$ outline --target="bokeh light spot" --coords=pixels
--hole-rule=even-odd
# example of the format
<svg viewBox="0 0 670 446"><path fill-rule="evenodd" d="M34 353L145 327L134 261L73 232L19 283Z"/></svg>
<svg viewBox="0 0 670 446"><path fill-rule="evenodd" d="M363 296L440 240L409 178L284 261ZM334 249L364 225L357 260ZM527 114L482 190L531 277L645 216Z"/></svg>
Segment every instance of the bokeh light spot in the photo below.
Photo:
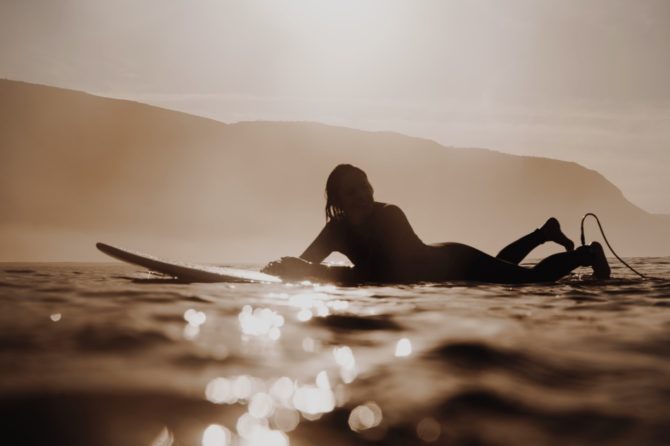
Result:
<svg viewBox="0 0 670 446"><path fill-rule="evenodd" d="M161 431L151 443L150 446L172 446L174 443L174 436L167 427L163 427Z"/></svg>
<svg viewBox="0 0 670 446"><path fill-rule="evenodd" d="M222 377L212 379L208 384L205 391L206 399L213 403L220 404L224 403L231 404L235 403L237 400L233 393L232 384L230 380Z"/></svg>
<svg viewBox="0 0 670 446"><path fill-rule="evenodd" d="M374 402L369 402L358 406L352 410L349 417L348 424L353 431L358 432L378 426L382 420L382 412L380 407Z"/></svg>
<svg viewBox="0 0 670 446"><path fill-rule="evenodd" d="M425 442L433 442L437 440L441 434L441 426L435 419L431 418L423 418L417 425L416 431L419 438Z"/></svg>
<svg viewBox="0 0 670 446"><path fill-rule="evenodd" d="M208 426L203 433L202 442L202 446L229 446L231 438L231 434L229 430L223 426L217 424L213 424Z"/></svg>
<svg viewBox="0 0 670 446"><path fill-rule="evenodd" d="M245 305L238 316L241 330L244 335L256 337L263 337L275 341L281 336L280 328L284 325L284 317L269 308L258 308L254 309L249 305Z"/></svg>
<svg viewBox="0 0 670 446"><path fill-rule="evenodd" d="M297 410L286 408L277 408L272 418L272 422L275 427L280 430L284 432L289 432L295 429L298 425L300 421L300 416Z"/></svg>
<svg viewBox="0 0 670 446"><path fill-rule="evenodd" d="M274 409L274 405L273 400L271 396L264 392L257 392L250 400L248 409L250 414L256 418L266 418L272 415Z"/></svg>
<svg viewBox="0 0 670 446"><path fill-rule="evenodd" d="M192 309L187 309L184 314L184 318L188 323L188 324L193 326L198 327L202 325L206 322L206 313L202 312Z"/></svg>
<svg viewBox="0 0 670 446"><path fill-rule="evenodd" d="M346 346L333 348L333 354L336 362L340 368L340 376L343 382L347 384L353 382L357 375L356 360L350 347Z"/></svg>
<svg viewBox="0 0 670 446"><path fill-rule="evenodd" d="M395 352L395 357L406 357L412 354L412 346L411 341L407 338L402 338L397 342Z"/></svg>
<svg viewBox="0 0 670 446"><path fill-rule="evenodd" d="M288 407L292 407L291 399L295 390L295 386L293 382L290 378L286 377L281 377L274 382L270 388L270 395L283 405L283 406Z"/></svg>

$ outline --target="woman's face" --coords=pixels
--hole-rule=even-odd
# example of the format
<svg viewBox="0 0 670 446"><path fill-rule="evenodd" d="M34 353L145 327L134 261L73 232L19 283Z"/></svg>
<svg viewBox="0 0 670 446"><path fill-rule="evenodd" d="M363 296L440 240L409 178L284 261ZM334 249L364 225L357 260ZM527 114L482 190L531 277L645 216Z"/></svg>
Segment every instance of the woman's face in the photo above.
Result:
<svg viewBox="0 0 670 446"><path fill-rule="evenodd" d="M351 174L345 176L341 184L339 195L341 204L341 208L344 212L347 219L353 223L360 223L372 213L374 201L373 196L373 190L365 175L353 171Z"/></svg>

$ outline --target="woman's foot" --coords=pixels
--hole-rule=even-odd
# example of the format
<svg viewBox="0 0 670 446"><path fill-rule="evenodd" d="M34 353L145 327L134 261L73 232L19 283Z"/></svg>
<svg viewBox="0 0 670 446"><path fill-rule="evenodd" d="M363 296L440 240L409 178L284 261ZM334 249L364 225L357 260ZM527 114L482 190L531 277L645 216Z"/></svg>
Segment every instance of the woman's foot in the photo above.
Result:
<svg viewBox="0 0 670 446"><path fill-rule="evenodd" d="M563 246L566 251L572 251L574 248L574 244L561 230L560 225L557 219L551 216L539 230L545 241L552 241Z"/></svg>
<svg viewBox="0 0 670 446"><path fill-rule="evenodd" d="M592 242L588 247L591 260L591 265L590 265L593 269L593 277L600 279L610 279L611 270L607 260L603 249L600 243L596 242Z"/></svg>

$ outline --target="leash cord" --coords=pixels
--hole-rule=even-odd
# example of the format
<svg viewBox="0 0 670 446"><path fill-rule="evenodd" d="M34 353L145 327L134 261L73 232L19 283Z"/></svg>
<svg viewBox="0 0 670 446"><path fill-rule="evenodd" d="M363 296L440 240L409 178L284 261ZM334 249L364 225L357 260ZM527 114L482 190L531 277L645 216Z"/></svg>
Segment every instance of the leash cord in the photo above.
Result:
<svg viewBox="0 0 670 446"><path fill-rule="evenodd" d="M608 240L605 234L602 226L596 214L588 212L584 215L581 221L581 243L584 247L585 243L584 223L587 217L591 216L595 219L598 226L601 234L603 238L609 249L616 258L623 264L639 276L644 279L654 279L654 278L646 276L639 272L622 259L614 250Z"/></svg>

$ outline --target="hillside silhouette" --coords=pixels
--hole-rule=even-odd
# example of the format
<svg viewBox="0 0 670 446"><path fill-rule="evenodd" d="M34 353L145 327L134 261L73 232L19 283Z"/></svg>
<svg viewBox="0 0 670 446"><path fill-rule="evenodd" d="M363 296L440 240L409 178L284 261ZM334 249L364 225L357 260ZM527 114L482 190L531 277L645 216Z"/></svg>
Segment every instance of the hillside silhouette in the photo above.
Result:
<svg viewBox="0 0 670 446"><path fill-rule="evenodd" d="M597 172L573 163L544 158L509 155L485 149L444 147L432 141L388 132L372 132L305 122L248 122L229 124L130 101L99 97L75 91L5 80L0 82L0 204L0 260L98 260L92 242L101 240L184 260L235 262L262 262L281 255L298 255L323 226L324 189L326 177L335 164L346 162L360 166L369 174L377 200L394 203L403 208L418 235L426 242L461 241L493 253L516 237L542 224L549 215L559 217L566 233L578 242L579 221L585 212L597 212L613 245L623 256L670 255L670 217L650 214L630 203L617 187ZM589 222L587 239L600 239L594 225Z"/></svg>

